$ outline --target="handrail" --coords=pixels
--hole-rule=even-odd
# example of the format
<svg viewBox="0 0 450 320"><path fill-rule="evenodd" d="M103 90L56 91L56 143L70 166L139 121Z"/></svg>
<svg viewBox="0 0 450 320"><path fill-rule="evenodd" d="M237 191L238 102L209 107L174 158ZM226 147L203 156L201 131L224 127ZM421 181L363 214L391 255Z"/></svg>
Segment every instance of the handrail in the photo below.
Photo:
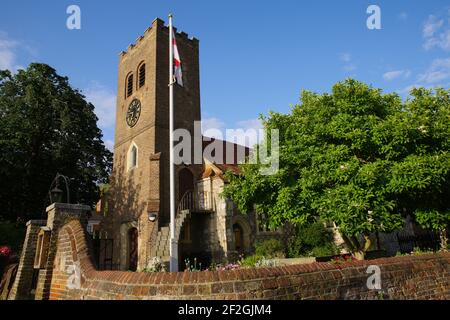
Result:
<svg viewBox="0 0 450 320"><path fill-rule="evenodd" d="M193 211L193 210L206 211L211 211L212 209L211 193L207 191L204 191L200 193L196 193L192 190L187 190L184 194L178 204L177 213L184 210L188 210Z"/></svg>

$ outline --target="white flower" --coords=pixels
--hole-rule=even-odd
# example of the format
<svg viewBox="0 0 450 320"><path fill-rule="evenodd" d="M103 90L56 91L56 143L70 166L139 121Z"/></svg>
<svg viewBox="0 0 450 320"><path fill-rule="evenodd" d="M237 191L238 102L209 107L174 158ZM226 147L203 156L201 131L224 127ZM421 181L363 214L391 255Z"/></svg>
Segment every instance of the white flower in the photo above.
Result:
<svg viewBox="0 0 450 320"><path fill-rule="evenodd" d="M423 125L419 127L418 130L422 133L424 134L427 133L426 126Z"/></svg>

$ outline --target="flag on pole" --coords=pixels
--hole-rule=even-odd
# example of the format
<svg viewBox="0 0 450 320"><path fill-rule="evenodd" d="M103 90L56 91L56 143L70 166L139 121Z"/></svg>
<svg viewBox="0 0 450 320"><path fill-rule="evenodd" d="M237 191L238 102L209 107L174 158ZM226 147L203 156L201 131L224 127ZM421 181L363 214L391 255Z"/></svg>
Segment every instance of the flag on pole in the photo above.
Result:
<svg viewBox="0 0 450 320"><path fill-rule="evenodd" d="M177 47L175 36L175 33L173 36L173 55L174 75L174 80L181 86L183 86L182 73L181 62Z"/></svg>

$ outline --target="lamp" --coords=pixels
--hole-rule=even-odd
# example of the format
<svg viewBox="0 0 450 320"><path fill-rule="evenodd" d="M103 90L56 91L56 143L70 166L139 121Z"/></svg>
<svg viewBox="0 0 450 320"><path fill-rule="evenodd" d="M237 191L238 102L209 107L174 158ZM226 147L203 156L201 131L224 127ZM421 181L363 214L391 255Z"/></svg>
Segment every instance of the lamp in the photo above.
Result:
<svg viewBox="0 0 450 320"><path fill-rule="evenodd" d="M62 200L63 191L56 186L50 191L51 195L51 198L52 202L60 203Z"/></svg>
<svg viewBox="0 0 450 320"><path fill-rule="evenodd" d="M154 212L150 212L148 216L150 222L155 222L157 218L157 213Z"/></svg>
<svg viewBox="0 0 450 320"><path fill-rule="evenodd" d="M59 188L60 181L61 179L64 181L66 194L65 199L66 197L66 203L70 203L69 178L65 176L58 173L57 173L49 188L49 192L48 193L50 200L51 203L62 203L63 196L64 192ZM55 188L51 189L53 185L54 187Z"/></svg>

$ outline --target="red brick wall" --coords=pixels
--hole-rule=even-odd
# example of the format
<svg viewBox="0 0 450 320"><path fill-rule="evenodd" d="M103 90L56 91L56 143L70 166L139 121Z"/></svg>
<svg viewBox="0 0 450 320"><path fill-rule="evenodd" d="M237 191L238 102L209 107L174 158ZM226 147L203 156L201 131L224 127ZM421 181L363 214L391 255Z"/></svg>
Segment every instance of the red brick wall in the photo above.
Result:
<svg viewBox="0 0 450 320"><path fill-rule="evenodd" d="M138 273L115 271L97 271L91 262L85 233L78 221L72 221L62 228L59 238L51 289L50 299L199 299L203 298L216 299L398 299L450 299L450 254L446 253L389 258L366 261L357 261L339 265L328 263L319 263L272 268L245 269L225 272L145 273ZM369 290L366 286L367 276L366 270L369 265L377 265L381 268L382 290ZM68 274L64 271L75 263L80 263L81 273L80 287L76 289L67 289Z"/></svg>

